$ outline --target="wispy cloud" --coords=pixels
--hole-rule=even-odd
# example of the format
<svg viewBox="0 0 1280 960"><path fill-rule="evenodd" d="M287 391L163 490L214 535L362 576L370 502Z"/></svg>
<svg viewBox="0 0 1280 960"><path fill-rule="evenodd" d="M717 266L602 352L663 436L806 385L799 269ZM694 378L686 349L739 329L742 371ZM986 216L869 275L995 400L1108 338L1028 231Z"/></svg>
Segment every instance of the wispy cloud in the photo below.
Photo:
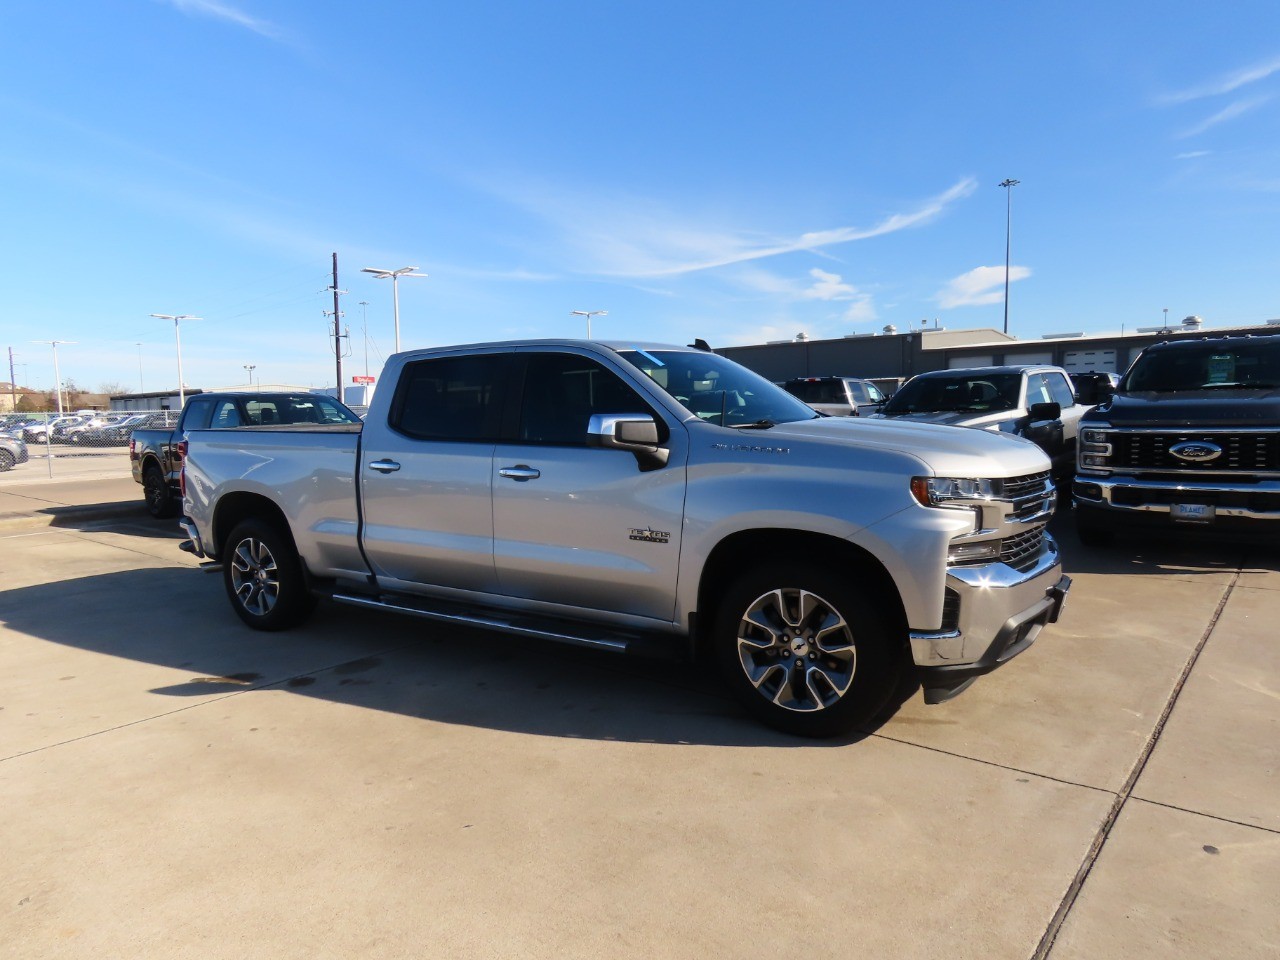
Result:
<svg viewBox="0 0 1280 960"><path fill-rule="evenodd" d="M1212 155L1213 151L1207 150L1197 150L1195 151L1190 151L1178 154L1175 157L1176 160L1186 160L1195 159L1207 156Z"/></svg>
<svg viewBox="0 0 1280 960"><path fill-rule="evenodd" d="M799 302L812 301L850 304L839 317L843 322L864 322L877 319L878 314L871 294L860 290L838 274L816 268L808 271L807 280L794 280L762 269L742 269L731 278L743 286L768 295L776 300Z"/></svg>
<svg viewBox="0 0 1280 960"><path fill-rule="evenodd" d="M1167 94L1159 98L1159 102L1166 104L1176 104L1230 93L1245 86L1265 79L1280 71L1280 56L1269 61L1236 71L1198 86Z"/></svg>
<svg viewBox="0 0 1280 960"><path fill-rule="evenodd" d="M952 279L935 297L941 308L946 309L964 306L978 306L999 303L1003 300L1004 268L999 266L981 266ZM1032 273L1028 267L1012 266L1008 269L1010 283L1028 277Z"/></svg>
<svg viewBox="0 0 1280 960"><path fill-rule="evenodd" d="M948 206L972 193L977 183L967 177L942 193L919 203L914 209L889 215L869 227L848 226L782 236L692 224L677 215L667 215L650 200L607 200L550 194L546 189L530 189L513 196L508 184L493 190L555 225L581 262L580 272L623 278L672 277L804 251L818 253L825 248L874 237L925 224L942 214Z"/></svg>
<svg viewBox="0 0 1280 960"><path fill-rule="evenodd" d="M1201 122L1176 135L1175 139L1186 139L1197 136L1220 124L1236 118L1258 107L1272 99L1270 95L1234 102Z"/></svg>
<svg viewBox="0 0 1280 960"><path fill-rule="evenodd" d="M253 16L218 0L162 0L182 13L195 16L201 16L224 21L249 30L266 38L275 40L282 38L282 33L278 27L268 21Z"/></svg>

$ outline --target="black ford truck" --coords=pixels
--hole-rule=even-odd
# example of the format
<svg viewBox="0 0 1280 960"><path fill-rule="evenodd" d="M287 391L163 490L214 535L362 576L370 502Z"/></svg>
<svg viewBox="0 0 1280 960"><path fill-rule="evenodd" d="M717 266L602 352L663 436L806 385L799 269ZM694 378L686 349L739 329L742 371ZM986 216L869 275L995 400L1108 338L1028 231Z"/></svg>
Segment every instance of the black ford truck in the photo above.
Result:
<svg viewBox="0 0 1280 960"><path fill-rule="evenodd" d="M1137 358L1112 395L1105 398L1081 420L1077 474L1073 486L1075 524L1082 542L1102 547L1124 530L1199 530L1273 540L1280 531L1280 334L1262 334L1164 342L1147 347Z"/></svg>

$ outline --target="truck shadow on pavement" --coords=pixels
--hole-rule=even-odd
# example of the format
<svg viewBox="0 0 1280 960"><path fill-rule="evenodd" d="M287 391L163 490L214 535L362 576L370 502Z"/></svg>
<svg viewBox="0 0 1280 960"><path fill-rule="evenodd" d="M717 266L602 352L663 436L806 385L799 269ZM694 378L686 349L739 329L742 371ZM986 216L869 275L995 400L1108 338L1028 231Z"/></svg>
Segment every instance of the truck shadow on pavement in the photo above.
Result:
<svg viewBox="0 0 1280 960"><path fill-rule="evenodd" d="M616 741L737 746L840 746L870 736L915 689L907 684L870 729L824 742L794 738L760 726L737 705L706 668L694 664L644 660L554 644L543 644L472 628L460 628L322 602L309 624L286 632L263 633L250 630L237 619L226 601L219 575L200 569L149 568L115 572L0 592L0 619L10 632L135 663L92 660L100 682L139 702L137 719L165 714L181 706L174 700L215 699L280 690L372 710L387 711L427 721L544 736ZM71 717L84 708L70 700L47 705ZM159 668L137 670L136 663Z"/></svg>
<svg viewBox="0 0 1280 960"><path fill-rule="evenodd" d="M1069 513L1058 515L1049 526L1062 551L1063 570L1068 574L1110 574L1188 577L1228 573L1241 569L1280 571L1280 553L1274 547L1263 544L1249 544L1213 538L1211 534L1200 531L1176 531L1121 535L1110 545L1103 547L1087 547L1078 540Z"/></svg>

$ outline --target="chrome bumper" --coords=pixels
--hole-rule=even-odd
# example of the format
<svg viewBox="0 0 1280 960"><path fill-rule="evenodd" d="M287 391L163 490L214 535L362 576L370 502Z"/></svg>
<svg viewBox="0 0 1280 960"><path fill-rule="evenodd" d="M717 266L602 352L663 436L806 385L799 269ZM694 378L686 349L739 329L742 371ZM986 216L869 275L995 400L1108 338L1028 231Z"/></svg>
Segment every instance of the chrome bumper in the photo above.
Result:
<svg viewBox="0 0 1280 960"><path fill-rule="evenodd" d="M925 689L926 702L940 702L960 692L978 676L991 671L1031 646L1044 626L1057 620L1072 581L1062 574L1057 544L1046 532L1044 553L1030 570L1020 572L1002 563L950 568L946 580L947 587L959 597L959 611L954 630L930 632L912 631L909 635L912 655Z"/></svg>
<svg viewBox="0 0 1280 960"><path fill-rule="evenodd" d="M1078 474L1073 484L1073 501L1089 507L1115 511L1119 513L1170 513L1172 504L1159 502L1127 503L1116 503L1113 496L1117 490L1145 492L1167 496L1170 491L1186 495L1186 502L1196 503L1197 496L1210 495L1216 500L1223 495L1280 494L1280 481L1267 480L1245 485L1198 482L1189 479L1185 482L1157 481L1125 476L1099 476L1087 474ZM1215 504L1215 516L1267 521L1280 521L1280 510L1265 510L1244 506Z"/></svg>

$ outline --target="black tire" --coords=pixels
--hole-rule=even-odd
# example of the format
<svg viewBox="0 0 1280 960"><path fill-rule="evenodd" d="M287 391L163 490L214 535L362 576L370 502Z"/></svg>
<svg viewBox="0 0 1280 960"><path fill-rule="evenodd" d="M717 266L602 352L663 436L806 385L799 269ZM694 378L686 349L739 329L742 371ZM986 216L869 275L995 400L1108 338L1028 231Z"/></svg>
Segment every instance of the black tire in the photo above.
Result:
<svg viewBox="0 0 1280 960"><path fill-rule="evenodd" d="M233 608L242 621L254 629L265 631L278 631L300 624L308 617L315 605L315 598L308 590L300 559L290 538L272 525L259 519L248 519L237 525L224 543L221 556L225 589Z"/></svg>
<svg viewBox="0 0 1280 960"><path fill-rule="evenodd" d="M790 734L808 737L830 737L848 733L877 715L897 688L904 660L901 644L896 643L888 619L867 594L841 577L811 564L765 564L742 577L727 591L717 614L712 639L713 652L725 682L750 713L767 725Z"/></svg>
<svg viewBox="0 0 1280 960"><path fill-rule="evenodd" d="M5 472L11 470L15 465L16 461L14 455L7 450L0 450L0 472Z"/></svg>
<svg viewBox="0 0 1280 960"><path fill-rule="evenodd" d="M150 515L157 519L171 518L177 514L177 500L158 464L150 463L144 468L142 482L145 504Z"/></svg>
<svg viewBox="0 0 1280 960"><path fill-rule="evenodd" d="M1113 530L1103 526L1099 519L1091 515L1092 511L1077 506L1074 512L1077 537L1084 546L1099 549L1109 547L1114 543L1116 534Z"/></svg>

